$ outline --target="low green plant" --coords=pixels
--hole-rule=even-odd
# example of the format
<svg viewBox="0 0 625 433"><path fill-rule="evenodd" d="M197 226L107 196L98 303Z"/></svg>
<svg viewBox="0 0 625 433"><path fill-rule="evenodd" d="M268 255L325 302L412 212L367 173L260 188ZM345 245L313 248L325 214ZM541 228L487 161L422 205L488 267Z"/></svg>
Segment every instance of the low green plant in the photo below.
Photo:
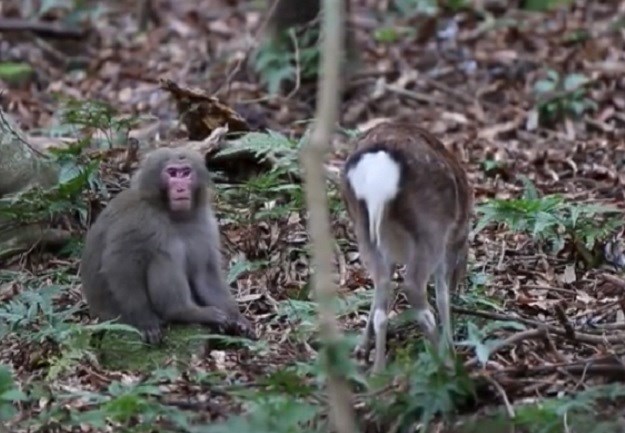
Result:
<svg viewBox="0 0 625 433"><path fill-rule="evenodd" d="M458 345L462 346L466 346L474 348L477 359L483 366L487 362L493 350L501 344L501 340L491 336L492 332L499 329L510 328L521 332L527 328L518 322L508 321L492 321L485 324L483 327L479 328L474 322L467 322L467 336L465 340L459 342Z"/></svg>
<svg viewBox="0 0 625 433"><path fill-rule="evenodd" d="M262 162L269 159L272 168L266 172L251 178L242 185L220 185L223 196L232 202L238 202L245 203L246 208L259 208L254 214L254 219L259 219L285 216L295 210L302 210L304 201L302 186L298 179L300 174L299 161L299 148L307 139L307 134L297 141L292 140L280 133L272 131L265 133L249 133L232 143L232 145L219 152L216 156L224 156L244 150L252 153Z"/></svg>
<svg viewBox="0 0 625 433"><path fill-rule="evenodd" d="M486 292L487 284L491 281L491 276L485 272L471 272L468 276L466 284L468 283L467 290L465 290L457 296L459 303L465 308L484 308L496 310L500 310L502 301L494 297L487 296Z"/></svg>
<svg viewBox="0 0 625 433"><path fill-rule="evenodd" d="M159 432L171 431L166 426L176 431L193 432L193 421L199 414L192 411L185 411L165 402L166 391L159 387L163 380L172 382L179 374L173 369L158 369L141 381L127 382L113 381L104 391L96 392L74 390L70 392L55 393L55 398L48 410L41 413L37 418L29 420L25 424L45 427L57 425L70 426L89 426L96 429L121 429L121 431L138 432L154 431ZM80 401L80 410L72 406L76 401Z"/></svg>
<svg viewBox="0 0 625 433"><path fill-rule="evenodd" d="M407 16L409 17L418 14L423 14L433 16L439 12L439 8L438 1L434 0L394 0L393 5L396 10L403 16Z"/></svg>
<svg viewBox="0 0 625 433"><path fill-rule="evenodd" d="M0 199L0 217L5 221L10 221L16 225L50 221L57 217L75 213L83 223L87 219L88 209L82 195L87 188L92 187L99 191L103 188L98 172L99 161L93 160L82 163L77 159L70 159L73 150L69 148L62 151L51 151L60 164L60 170L58 183L49 188L34 187Z"/></svg>
<svg viewBox="0 0 625 433"><path fill-rule="evenodd" d="M277 308L276 315L272 322L278 323L285 320L290 324L293 329L292 335L300 342L308 342L317 331L317 307L314 302L306 299L287 299L278 303ZM362 310L368 310L372 297L372 291L367 291L339 297L335 299L334 307L337 317L344 317Z"/></svg>
<svg viewBox="0 0 625 433"><path fill-rule="evenodd" d="M561 119L566 116L579 117L588 111L597 109L597 104L586 96L586 85L589 81L585 75L577 73L569 74L563 77L555 70L548 70L545 78L538 81L534 84L534 91L539 100L537 106L540 122L544 124L550 124Z"/></svg>
<svg viewBox="0 0 625 433"><path fill-rule="evenodd" d="M48 132L52 135L61 135L69 132L80 137L90 145L96 145L101 148L110 148L127 142L130 129L137 124L138 118L131 116L121 116L117 110L107 103L99 100L79 100L71 98L58 97L61 105L58 115L58 124ZM101 131L103 139L94 138L94 131Z"/></svg>
<svg viewBox="0 0 625 433"><path fill-rule="evenodd" d="M567 6L571 4L573 0L524 0L521 5L522 9L530 11L542 12L547 11L562 6Z"/></svg>
<svg viewBox="0 0 625 433"><path fill-rule="evenodd" d="M95 360L95 354L91 343L93 335L102 331L118 331L127 332L139 335L137 330L126 325L107 322L91 325L83 325L74 322L73 317L81 307L77 305L64 309L55 308L54 299L68 288L58 285L52 285L35 289L27 289L0 306L0 340L12 334L17 335L21 341L31 343L38 344L46 342L55 344L57 349L50 358L45 360L48 367L47 379L53 379L63 372L76 365L85 358Z"/></svg>
<svg viewBox="0 0 625 433"><path fill-rule="evenodd" d="M568 431L594 433L610 433L622 430L622 422L618 416L608 417L601 417L600 413L607 403L621 403L625 397L625 387L619 383L595 386L580 392L555 398L541 398L538 402L521 404L514 406L515 417L511 419L503 408L493 415L478 417L478 421L471 421L456 431L463 433L478 433L488 431L522 431L528 433L559 433Z"/></svg>
<svg viewBox="0 0 625 433"><path fill-rule="evenodd" d="M550 244L553 253L559 253L568 241L576 247L579 246L588 251L592 251L597 241L606 238L621 225L621 212L614 207L576 202L569 202L559 195L549 195L540 197L534 185L528 180L524 178L525 188L522 198L514 199L496 199L490 200L478 206L477 211L480 217L474 232L479 232L492 222L504 224L511 230L530 234L534 239L540 242Z"/></svg>
<svg viewBox="0 0 625 433"><path fill-rule="evenodd" d="M1 79L7 82L15 83L27 79L32 76L34 70L30 64L21 62L0 62L0 79Z"/></svg>
<svg viewBox="0 0 625 433"><path fill-rule="evenodd" d="M83 0L42 0L39 5L36 11L37 15L43 16L49 13L53 10L58 9L65 10L66 14L61 15L60 20L67 25L76 25L87 20L97 20L105 13L110 10L110 5L102 4L98 2L95 3Z"/></svg>
<svg viewBox="0 0 625 433"><path fill-rule="evenodd" d="M234 283L236 280L246 273L255 271L264 267L268 265L268 260L259 260L249 261L244 257L240 257L230 265L226 278L227 283L230 284Z"/></svg>
<svg viewBox="0 0 625 433"><path fill-rule="evenodd" d="M249 433L317 433L328 431L327 422L319 422L322 406L317 402L312 402L287 394L275 394L271 393L248 403L249 411L247 415L235 416L222 423L196 428L192 431L199 433L228 433L232 432Z"/></svg>
<svg viewBox="0 0 625 433"><path fill-rule="evenodd" d="M28 400L27 396L25 393L15 386L12 373L8 367L0 364L0 422L4 422L9 420L16 414L16 410L13 404L18 402L22 402Z"/></svg>
<svg viewBox="0 0 625 433"><path fill-rule="evenodd" d="M475 392L473 383L458 358L454 363L451 369L447 367L443 358L430 344L424 344L425 350L413 349L408 348L398 351L396 361L387 368L393 383L402 383L401 389L386 395L382 398L378 396L371 397L368 402L376 416L387 425L392 425L395 431L414 431L415 425L420 423L422 431L428 431L428 425L438 416L448 419L455 413L456 407L474 396Z"/></svg>

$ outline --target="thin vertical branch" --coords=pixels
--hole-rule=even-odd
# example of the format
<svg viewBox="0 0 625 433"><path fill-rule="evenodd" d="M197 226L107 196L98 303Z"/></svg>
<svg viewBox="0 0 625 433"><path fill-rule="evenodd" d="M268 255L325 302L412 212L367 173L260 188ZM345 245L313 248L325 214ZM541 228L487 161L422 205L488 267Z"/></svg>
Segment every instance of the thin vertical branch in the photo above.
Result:
<svg viewBox="0 0 625 433"><path fill-rule="evenodd" d="M322 27L321 64L318 82L318 90L316 122L310 137L310 142L302 149L301 162L304 169L307 206L309 214L308 229L311 238L314 273L313 280L318 303L320 335L326 351L336 351L330 358L336 361L337 343L340 339L340 332L333 307L333 300L336 295L336 289L332 276L333 239L331 233L325 181L324 158L328 150L338 115L340 83L340 70L344 49L344 21L345 7L344 0L324 0L322 11ZM328 389L331 419L338 433L356 433L357 429L353 411L351 393L345 379L338 370L339 366L332 365L325 356L328 379Z"/></svg>

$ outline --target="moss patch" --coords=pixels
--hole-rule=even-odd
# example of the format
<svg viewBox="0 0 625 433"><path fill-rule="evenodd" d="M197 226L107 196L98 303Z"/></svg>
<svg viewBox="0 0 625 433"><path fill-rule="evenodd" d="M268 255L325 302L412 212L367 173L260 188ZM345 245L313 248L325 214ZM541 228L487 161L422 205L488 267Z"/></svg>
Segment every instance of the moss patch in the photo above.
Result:
<svg viewBox="0 0 625 433"><path fill-rule="evenodd" d="M140 338L134 334L118 332L107 332L103 338L98 353L101 364L108 369L119 369L147 371L162 367L166 362L174 357L177 363L184 363L195 353L202 353L205 342L200 338L211 334L209 330L201 326L173 325L166 329L162 344L158 346L150 346L142 342Z"/></svg>

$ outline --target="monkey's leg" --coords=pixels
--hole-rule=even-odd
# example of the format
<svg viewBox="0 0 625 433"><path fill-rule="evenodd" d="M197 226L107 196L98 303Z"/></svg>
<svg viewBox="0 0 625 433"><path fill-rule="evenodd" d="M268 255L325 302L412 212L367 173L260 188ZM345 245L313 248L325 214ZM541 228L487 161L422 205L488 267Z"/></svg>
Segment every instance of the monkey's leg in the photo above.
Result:
<svg viewBox="0 0 625 433"><path fill-rule="evenodd" d="M140 330L143 335L143 339L149 344L158 344L162 339L162 321L153 309L144 283L134 268L127 266L118 266L117 270L112 270L108 272L107 285L110 289L121 312L121 322L129 324Z"/></svg>
<svg viewBox="0 0 625 433"><path fill-rule="evenodd" d="M184 267L165 256L159 255L148 265L148 290L153 307L157 313L167 321L185 323L197 323L221 329L231 329L233 325L227 314L221 309L214 306L200 306L194 303L190 286L184 271Z"/></svg>

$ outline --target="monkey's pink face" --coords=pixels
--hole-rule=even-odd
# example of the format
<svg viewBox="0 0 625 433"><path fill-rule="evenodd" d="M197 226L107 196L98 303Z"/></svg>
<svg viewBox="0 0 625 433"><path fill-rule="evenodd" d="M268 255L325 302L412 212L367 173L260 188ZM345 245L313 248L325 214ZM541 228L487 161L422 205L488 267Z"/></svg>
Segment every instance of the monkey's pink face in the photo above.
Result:
<svg viewBox="0 0 625 433"><path fill-rule="evenodd" d="M168 195L170 210L175 212L178 211L190 211L192 207L193 191L195 183L195 174L191 166L186 163L170 163L164 169L161 175L163 183L166 187Z"/></svg>

